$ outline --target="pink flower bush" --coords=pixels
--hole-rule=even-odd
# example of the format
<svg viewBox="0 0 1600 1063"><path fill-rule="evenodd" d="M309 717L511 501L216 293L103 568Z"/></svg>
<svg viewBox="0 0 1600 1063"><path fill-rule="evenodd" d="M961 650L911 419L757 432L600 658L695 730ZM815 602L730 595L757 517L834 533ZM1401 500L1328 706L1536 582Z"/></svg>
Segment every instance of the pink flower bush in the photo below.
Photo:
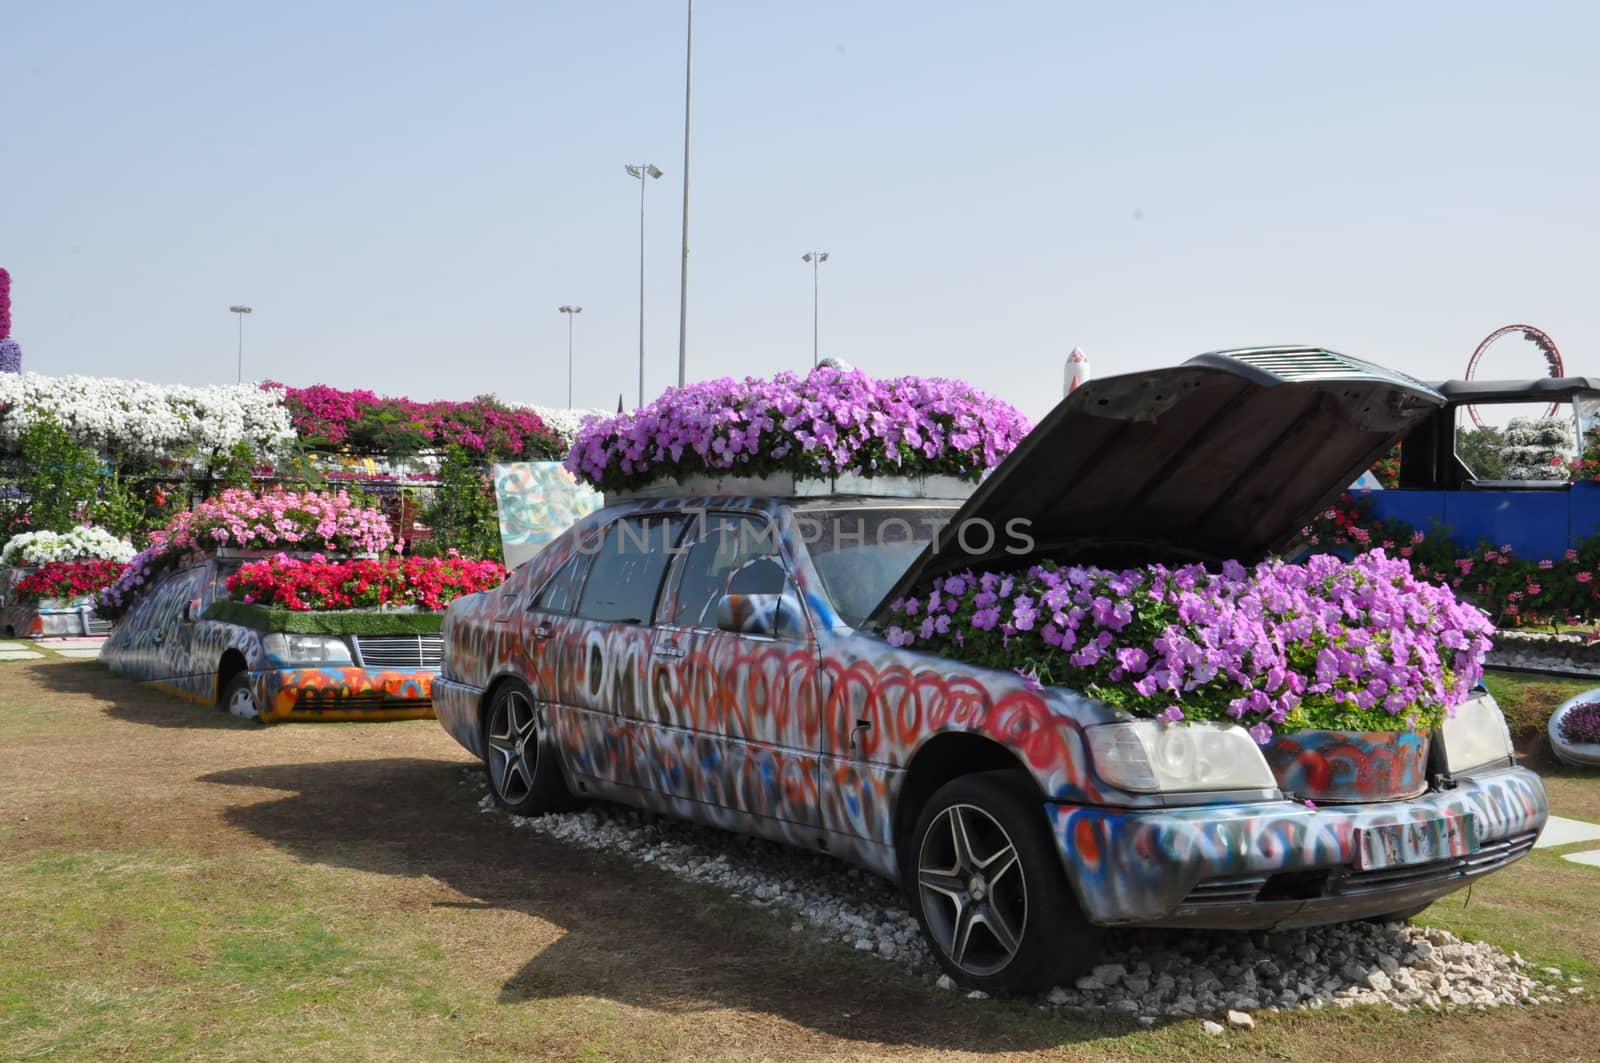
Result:
<svg viewBox="0 0 1600 1063"><path fill-rule="evenodd" d="M113 618L124 612L143 589L185 558L224 546L249 549L375 553L386 549L395 541L388 520L380 511L355 504L346 493L274 492L258 494L235 488L175 516L163 531L151 533L152 545L134 557L118 580L102 592L96 607L100 615Z"/></svg>
<svg viewBox="0 0 1600 1063"><path fill-rule="evenodd" d="M918 595L894 602L895 623L886 633L892 645L913 646L985 666L1018 670L1044 683L1071 686L1140 717L1168 720L1239 722L1263 745L1277 732L1308 728L1363 730L1429 729L1465 699L1480 677L1493 628L1480 611L1457 602L1448 589L1419 580L1405 560L1388 558L1380 549L1348 562L1318 554L1301 566L1271 559L1250 570L1233 561L1214 573L1198 565L1172 569L1157 565L1122 571L1044 564L1019 573L966 572L935 581Z"/></svg>
<svg viewBox="0 0 1600 1063"><path fill-rule="evenodd" d="M1571 708L1562 718L1560 724L1560 735L1562 740L1570 744L1600 744L1600 703L1586 703Z"/></svg>
<svg viewBox="0 0 1600 1063"><path fill-rule="evenodd" d="M580 432L565 464L575 475L603 490L628 489L661 479L707 474L762 475L785 472L808 479L853 473L865 476L942 474L975 480L1009 453L1031 428L1016 409L961 382L918 377L878 380L858 371L820 367L803 377L786 372L770 380L725 378L667 390L660 398L638 410L588 422Z"/></svg>

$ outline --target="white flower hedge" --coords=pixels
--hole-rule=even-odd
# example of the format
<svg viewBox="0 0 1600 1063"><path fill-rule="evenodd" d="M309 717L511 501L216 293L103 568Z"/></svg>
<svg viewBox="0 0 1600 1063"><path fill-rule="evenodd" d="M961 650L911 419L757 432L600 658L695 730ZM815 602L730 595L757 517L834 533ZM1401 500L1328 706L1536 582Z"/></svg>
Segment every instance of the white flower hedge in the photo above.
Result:
<svg viewBox="0 0 1600 1063"><path fill-rule="evenodd" d="M250 384L197 387L152 384L142 381L82 376L49 377L31 373L0 374L0 448L14 449L22 432L43 415L60 423L77 442L101 453L151 459L188 457L226 452L242 441L267 458L283 454L296 438L288 413L275 394Z"/></svg>
<svg viewBox="0 0 1600 1063"><path fill-rule="evenodd" d="M149 459L186 459L227 452L243 441L265 460L282 457L297 439L290 415L282 403L280 391L249 384L196 387L152 384L143 381L73 375L54 377L31 373L0 374L0 450L15 450L21 433L44 414L63 426L75 441L102 454ZM527 405L570 445L584 420L605 411L556 409Z"/></svg>
<svg viewBox="0 0 1600 1063"><path fill-rule="evenodd" d="M99 527L88 526L74 528L67 532L39 531L24 533L11 538L0 552L0 567L14 565L42 565L50 562L94 559L126 563L132 560L137 551L132 544Z"/></svg>
<svg viewBox="0 0 1600 1063"><path fill-rule="evenodd" d="M569 447L573 444L584 422L589 418L610 416L606 411L597 409L562 409L550 408L532 404L520 404L531 410L541 418L550 429L556 432Z"/></svg>

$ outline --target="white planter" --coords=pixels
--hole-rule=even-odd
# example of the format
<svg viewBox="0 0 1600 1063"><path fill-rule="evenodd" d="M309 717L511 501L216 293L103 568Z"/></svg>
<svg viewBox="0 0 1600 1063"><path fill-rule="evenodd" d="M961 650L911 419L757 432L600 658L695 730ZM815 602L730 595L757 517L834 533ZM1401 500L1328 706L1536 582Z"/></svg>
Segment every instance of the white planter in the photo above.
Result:
<svg viewBox="0 0 1600 1063"><path fill-rule="evenodd" d="M1569 743L1562 739L1560 732L1563 720L1567 713L1578 706L1600 701L1600 689L1586 691L1567 700L1553 712L1547 725L1547 734L1553 751L1558 759L1568 764L1583 767L1600 768L1600 743Z"/></svg>

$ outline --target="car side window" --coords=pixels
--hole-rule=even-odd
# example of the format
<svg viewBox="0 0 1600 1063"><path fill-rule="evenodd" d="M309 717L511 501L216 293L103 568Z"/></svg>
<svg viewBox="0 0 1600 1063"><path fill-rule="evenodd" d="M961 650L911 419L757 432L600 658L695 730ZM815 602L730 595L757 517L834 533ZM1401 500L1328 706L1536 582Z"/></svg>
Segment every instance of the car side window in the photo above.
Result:
<svg viewBox="0 0 1600 1063"><path fill-rule="evenodd" d="M619 520L610 525L599 539L590 538L581 543L579 550L593 554L588 577L584 582L577 613L584 618L621 623L648 624L654 613L661 582L682 529L682 517L645 514Z"/></svg>
<svg viewBox="0 0 1600 1063"><path fill-rule="evenodd" d="M675 591L670 602L663 603L659 622L679 626L710 628L715 626L717 600L727 594L775 594L783 592L788 575L777 547L774 525L764 519L743 516L711 515L704 519L695 542L688 547L681 564Z"/></svg>
<svg viewBox="0 0 1600 1063"><path fill-rule="evenodd" d="M533 600L531 609L554 613L571 613L576 605L576 593L580 584L585 560L582 554L574 554L561 564L555 573L549 577Z"/></svg>

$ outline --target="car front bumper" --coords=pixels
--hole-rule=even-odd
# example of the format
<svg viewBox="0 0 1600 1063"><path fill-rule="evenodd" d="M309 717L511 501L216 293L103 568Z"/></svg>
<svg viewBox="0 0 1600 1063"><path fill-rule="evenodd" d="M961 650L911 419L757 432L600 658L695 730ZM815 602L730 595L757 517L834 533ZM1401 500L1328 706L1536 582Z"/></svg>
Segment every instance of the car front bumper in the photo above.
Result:
<svg viewBox="0 0 1600 1063"><path fill-rule="evenodd" d="M418 719L433 717L432 688L438 674L430 671L392 671L350 667L292 667L251 672L262 722L289 720L354 721Z"/></svg>
<svg viewBox="0 0 1600 1063"><path fill-rule="evenodd" d="M1148 812L1047 804L1050 826L1086 917L1095 923L1231 928L1265 928L1315 925L1388 914L1424 905L1518 859L1531 848L1548 816L1548 798L1538 775L1516 768L1459 780L1453 789L1399 802L1316 807L1290 801L1243 805L1217 805Z"/></svg>

